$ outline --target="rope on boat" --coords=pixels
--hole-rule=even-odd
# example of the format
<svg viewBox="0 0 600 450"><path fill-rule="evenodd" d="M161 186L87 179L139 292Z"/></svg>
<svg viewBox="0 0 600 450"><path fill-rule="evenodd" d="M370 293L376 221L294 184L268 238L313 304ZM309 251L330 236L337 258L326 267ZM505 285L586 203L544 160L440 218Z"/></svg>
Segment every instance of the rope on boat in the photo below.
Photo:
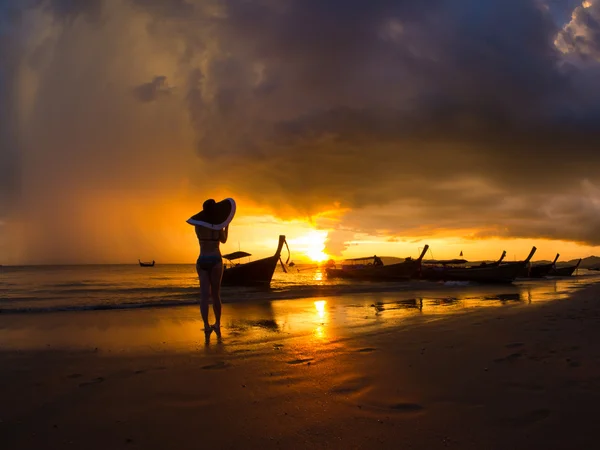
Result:
<svg viewBox="0 0 600 450"><path fill-rule="evenodd" d="M281 265L284 272L284 273L288 273L286 266L289 262L291 257L291 253L286 239L284 237L284 243L286 247L288 252L288 256L286 261L284 264L280 255L279 260L279 261Z"/></svg>

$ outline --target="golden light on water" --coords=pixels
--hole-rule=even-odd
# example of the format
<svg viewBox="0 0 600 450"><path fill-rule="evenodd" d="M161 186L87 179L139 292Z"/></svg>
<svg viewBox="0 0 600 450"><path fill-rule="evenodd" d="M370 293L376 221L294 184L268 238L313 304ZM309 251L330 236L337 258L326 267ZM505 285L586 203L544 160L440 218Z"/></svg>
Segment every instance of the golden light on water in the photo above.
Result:
<svg viewBox="0 0 600 450"><path fill-rule="evenodd" d="M313 281L323 281L324 277L323 276L323 272L319 269L317 269L313 277Z"/></svg>
<svg viewBox="0 0 600 450"><path fill-rule="evenodd" d="M315 307L317 312L318 320L319 325L316 328L314 332L316 338L322 340L326 338L326 330L325 326L326 318L326 300L320 300L314 302Z"/></svg>
<svg viewBox="0 0 600 450"><path fill-rule="evenodd" d="M325 310L326 302L325 300L321 300L319 301L315 301L314 304L318 314L319 318L322 319L325 317Z"/></svg>

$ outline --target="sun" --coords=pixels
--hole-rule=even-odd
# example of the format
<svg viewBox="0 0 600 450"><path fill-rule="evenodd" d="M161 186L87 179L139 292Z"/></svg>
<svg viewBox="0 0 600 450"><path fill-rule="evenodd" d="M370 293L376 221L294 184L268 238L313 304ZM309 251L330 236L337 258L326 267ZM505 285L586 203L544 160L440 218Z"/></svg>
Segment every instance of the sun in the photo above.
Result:
<svg viewBox="0 0 600 450"><path fill-rule="evenodd" d="M327 238L328 232L319 230L312 230L307 234L296 239L290 240L290 243L314 262L322 262L330 258L325 252L325 242Z"/></svg>

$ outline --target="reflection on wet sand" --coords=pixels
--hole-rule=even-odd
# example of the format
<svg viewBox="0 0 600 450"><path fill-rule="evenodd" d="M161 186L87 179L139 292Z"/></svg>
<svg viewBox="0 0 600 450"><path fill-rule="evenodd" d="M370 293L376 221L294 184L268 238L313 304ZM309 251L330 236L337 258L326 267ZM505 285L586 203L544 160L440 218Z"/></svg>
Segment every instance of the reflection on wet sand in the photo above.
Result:
<svg viewBox="0 0 600 450"><path fill-rule="evenodd" d="M236 351L236 346L249 345L301 336L312 336L318 342L330 341L358 333L374 333L393 327L410 325L414 321L429 321L479 308L515 307L566 298L575 291L596 281L573 278L562 280L529 280L508 286L440 286L436 290L416 288L397 292L359 293L317 298L224 304L222 330L224 351ZM73 347L91 349L100 348L122 351L127 348L143 346L152 351L174 347L183 349L203 345L202 327L197 306L119 311L100 311L65 313L12 315L0 316L0 349Z"/></svg>

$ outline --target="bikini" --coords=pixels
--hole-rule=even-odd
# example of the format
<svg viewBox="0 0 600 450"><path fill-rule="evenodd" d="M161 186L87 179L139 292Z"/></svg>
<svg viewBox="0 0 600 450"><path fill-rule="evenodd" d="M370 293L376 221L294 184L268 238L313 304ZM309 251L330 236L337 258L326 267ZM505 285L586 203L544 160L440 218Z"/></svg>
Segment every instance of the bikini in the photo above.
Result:
<svg viewBox="0 0 600 450"><path fill-rule="evenodd" d="M203 254L201 253L197 260L196 265L198 269L204 270L211 273L213 268L222 263L222 258L220 254ZM219 242L220 240L219 238L203 239L198 238L200 242L204 241Z"/></svg>

